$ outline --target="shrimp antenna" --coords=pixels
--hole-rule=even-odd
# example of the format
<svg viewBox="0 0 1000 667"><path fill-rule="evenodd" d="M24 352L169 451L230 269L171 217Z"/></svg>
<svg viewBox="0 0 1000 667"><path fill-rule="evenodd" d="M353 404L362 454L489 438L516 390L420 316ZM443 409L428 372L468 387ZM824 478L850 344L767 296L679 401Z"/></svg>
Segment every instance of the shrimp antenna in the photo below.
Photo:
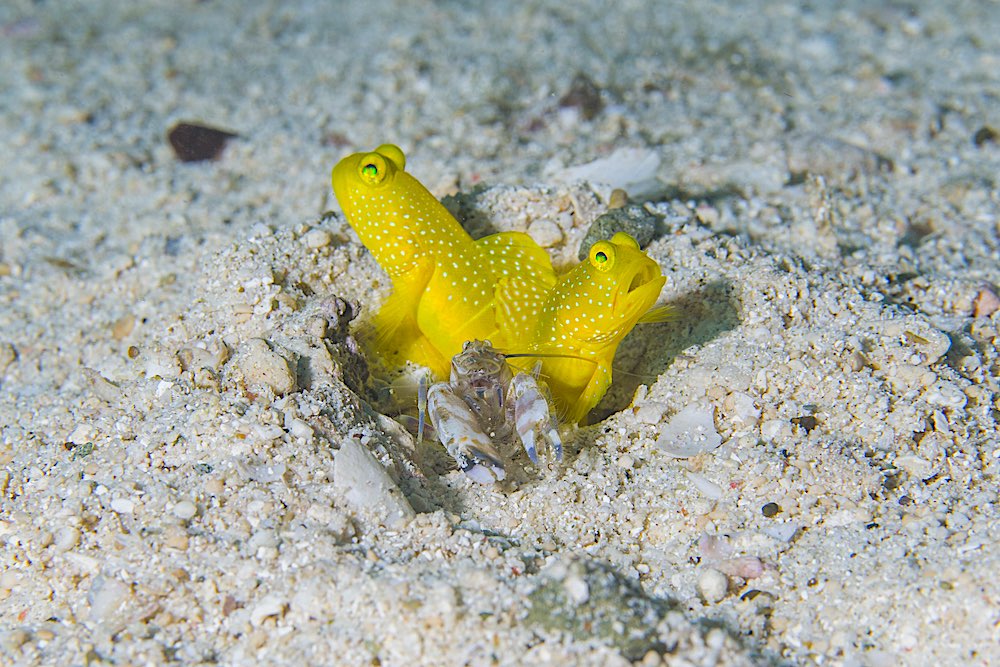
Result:
<svg viewBox="0 0 1000 667"><path fill-rule="evenodd" d="M516 358L565 358L586 361L596 364L597 362L592 359L578 355L555 353L515 353L511 354L505 354L503 355L505 359Z"/></svg>
<svg viewBox="0 0 1000 667"><path fill-rule="evenodd" d="M578 355L558 353L515 353L511 354L502 354L505 360L516 358L562 358L578 360L587 362L596 366L598 363L596 360ZM542 377L548 377L550 376L542 371L538 374ZM525 372L525 369L512 364L510 365Z"/></svg>

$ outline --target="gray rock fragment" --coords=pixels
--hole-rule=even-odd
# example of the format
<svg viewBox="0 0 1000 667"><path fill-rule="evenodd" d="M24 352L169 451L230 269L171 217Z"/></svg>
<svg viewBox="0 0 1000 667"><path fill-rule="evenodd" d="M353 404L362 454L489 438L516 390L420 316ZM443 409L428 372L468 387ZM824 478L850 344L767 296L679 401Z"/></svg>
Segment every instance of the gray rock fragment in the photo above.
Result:
<svg viewBox="0 0 1000 667"><path fill-rule="evenodd" d="M652 240L656 234L659 217L639 205L623 203L618 208L613 207L596 219L591 225L581 243L578 255L579 260L584 261L587 257L591 246L598 241L611 239L616 232L624 232L635 238L641 248L645 248Z"/></svg>

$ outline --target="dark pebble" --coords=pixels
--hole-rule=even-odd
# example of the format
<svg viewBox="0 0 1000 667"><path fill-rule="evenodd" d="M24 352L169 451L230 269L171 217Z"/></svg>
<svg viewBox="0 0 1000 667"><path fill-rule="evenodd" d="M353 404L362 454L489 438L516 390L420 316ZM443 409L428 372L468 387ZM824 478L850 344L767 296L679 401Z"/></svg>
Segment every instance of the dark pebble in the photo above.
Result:
<svg viewBox="0 0 1000 667"><path fill-rule="evenodd" d="M762 514L766 517L770 518L775 516L782 511L778 503L770 502L761 507Z"/></svg>
<svg viewBox="0 0 1000 667"><path fill-rule="evenodd" d="M897 472L895 473L887 473L885 478L883 481L883 487L888 490L892 490L898 487L902 484L901 474Z"/></svg>
<svg viewBox="0 0 1000 667"><path fill-rule="evenodd" d="M217 159L221 154L228 140L239 136L233 133L218 129L205 126L187 123L178 123L168 131L168 140L178 158L184 162L192 162Z"/></svg>
<svg viewBox="0 0 1000 667"><path fill-rule="evenodd" d="M790 421L804 430L807 435L818 426L818 420L813 416L808 415L792 418Z"/></svg>

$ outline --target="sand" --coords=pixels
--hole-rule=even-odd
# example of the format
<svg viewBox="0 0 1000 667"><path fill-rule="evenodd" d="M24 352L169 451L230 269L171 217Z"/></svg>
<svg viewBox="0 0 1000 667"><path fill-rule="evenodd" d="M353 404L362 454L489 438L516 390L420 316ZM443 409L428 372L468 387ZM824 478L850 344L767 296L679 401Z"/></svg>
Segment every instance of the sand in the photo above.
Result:
<svg viewBox="0 0 1000 667"><path fill-rule="evenodd" d="M539 3L472 8L459 3L206 3L12 2L0 6L0 542L0 663L16 665L179 664L983 665L1000 663L1000 518L997 482L1000 463L1000 191L1000 13L991 2L793 4ZM660 299L680 313L672 322L640 326L621 346L612 390L589 427L565 427L566 456L498 486L471 483L433 443L416 443L394 416L413 407L402 381L364 358L355 334L388 292L389 283L340 215L327 178L340 156L390 141L404 147L410 170L477 232L528 229L566 266L617 184L657 220L648 250L668 278ZM165 137L182 120L236 133L216 160L182 163Z"/></svg>

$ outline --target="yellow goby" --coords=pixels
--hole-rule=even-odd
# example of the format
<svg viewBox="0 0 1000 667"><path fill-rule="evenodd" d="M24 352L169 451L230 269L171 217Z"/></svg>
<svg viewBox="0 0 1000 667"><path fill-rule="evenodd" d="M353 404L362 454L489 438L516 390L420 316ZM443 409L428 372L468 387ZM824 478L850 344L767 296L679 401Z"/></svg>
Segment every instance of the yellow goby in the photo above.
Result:
<svg viewBox="0 0 1000 667"><path fill-rule="evenodd" d="M548 254L527 235L516 231L494 234L474 241L440 202L421 183L405 171L405 154L396 146L387 143L370 152L348 155L332 169L332 186L346 218L392 282L393 291L374 318L376 353L396 363L406 360L428 366L441 379L448 375L451 357L460 352L465 341L490 339L503 348L512 328L498 329L495 311L497 295L502 292L509 307L520 311L523 299L536 299L556 282Z"/></svg>
<svg viewBox="0 0 1000 667"><path fill-rule="evenodd" d="M610 240L597 242L591 246L587 259L562 276L529 316L535 326L525 331L512 329L513 336L507 343L508 349L530 359L535 355L542 364L541 376L548 385L562 421L578 423L602 400L612 380L612 363L620 341L640 322L662 321L670 316L666 306L652 308L665 282L658 264L639 249L638 243L628 234L619 231ZM510 318L522 316L502 302L499 319L501 324Z"/></svg>

